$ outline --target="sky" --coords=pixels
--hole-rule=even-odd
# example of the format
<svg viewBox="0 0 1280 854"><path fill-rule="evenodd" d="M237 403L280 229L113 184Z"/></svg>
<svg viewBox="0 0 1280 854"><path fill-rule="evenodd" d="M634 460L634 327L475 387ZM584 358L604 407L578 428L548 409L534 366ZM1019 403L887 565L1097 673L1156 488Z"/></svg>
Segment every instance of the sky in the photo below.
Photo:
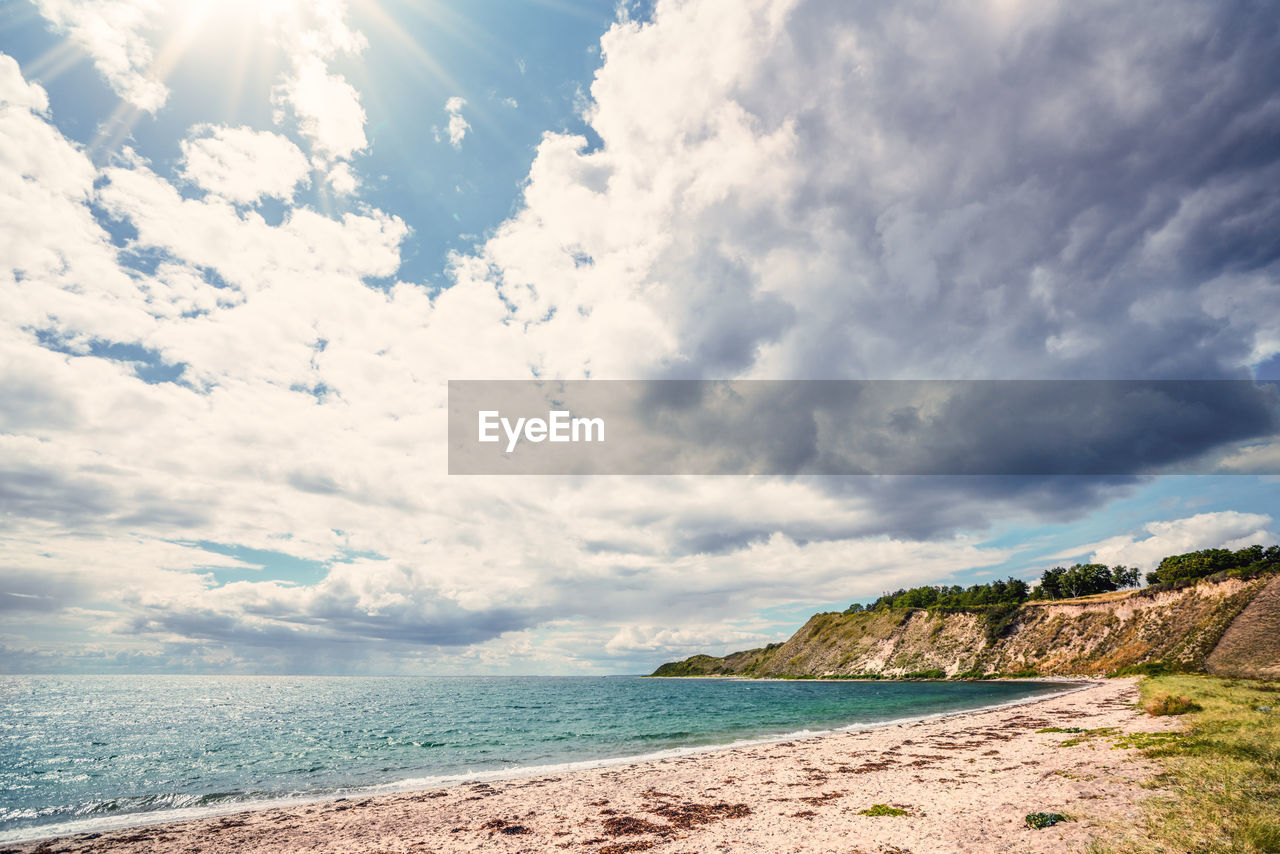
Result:
<svg viewBox="0 0 1280 854"><path fill-rule="evenodd" d="M7 0L0 14L0 670L11 672L634 674L697 652L721 653L785 639L810 615L903 586L1034 577L1051 565L1089 560L1151 568L1167 553L1278 542L1280 443L1207 435L1184 456L1215 459L1212 475L1026 476L448 476L446 382L463 379L1280 379L1280 22L1271 3L765 0L409 2L405 0Z"/></svg>

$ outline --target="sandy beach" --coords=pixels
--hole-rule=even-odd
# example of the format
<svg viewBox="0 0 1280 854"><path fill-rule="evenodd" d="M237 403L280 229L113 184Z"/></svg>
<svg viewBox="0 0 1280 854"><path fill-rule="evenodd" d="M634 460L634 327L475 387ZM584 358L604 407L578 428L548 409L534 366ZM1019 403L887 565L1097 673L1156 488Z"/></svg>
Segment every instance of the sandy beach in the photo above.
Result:
<svg viewBox="0 0 1280 854"><path fill-rule="evenodd" d="M306 804L6 846L4 852L456 852L536 852L560 850L604 854L650 850L664 854L695 852L884 852L1076 852L1113 827L1132 824L1150 790L1140 786L1156 769L1135 750L1115 747L1115 734L1173 729L1177 722L1138 713L1134 679L1099 681L1073 693L996 709L868 729L542 776L463 784L435 790ZM1038 831L1026 827L1023 816L1039 811L1063 813L1074 819ZM1116 729L1108 737L1036 731L1049 728ZM903 815L861 815L877 803L905 811Z"/></svg>

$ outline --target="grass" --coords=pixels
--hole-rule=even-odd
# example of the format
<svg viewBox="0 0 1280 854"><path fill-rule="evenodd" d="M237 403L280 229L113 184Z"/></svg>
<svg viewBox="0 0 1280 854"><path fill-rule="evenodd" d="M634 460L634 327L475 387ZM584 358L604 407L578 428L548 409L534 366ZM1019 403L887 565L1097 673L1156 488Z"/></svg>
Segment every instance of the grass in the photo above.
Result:
<svg viewBox="0 0 1280 854"><path fill-rule="evenodd" d="M1156 782L1160 793L1147 802L1143 839L1119 847L1095 846L1095 851L1159 853L1192 852L1199 854L1258 854L1280 852L1280 711L1275 710L1277 683L1172 674L1148 677L1141 685L1143 703L1160 709L1160 700L1169 697L1183 699L1196 707L1182 714L1182 732L1139 734L1118 738L1116 747L1138 747L1164 767Z"/></svg>
<svg viewBox="0 0 1280 854"><path fill-rule="evenodd" d="M957 680L987 680L996 678L996 674L988 672L981 668L972 668L969 670L957 673L950 678Z"/></svg>
<svg viewBox="0 0 1280 854"><path fill-rule="evenodd" d="M1149 699L1144 703L1143 708L1146 713L1153 716L1180 715L1201 710L1201 706L1186 697L1166 694Z"/></svg>
<svg viewBox="0 0 1280 854"><path fill-rule="evenodd" d="M1033 668L1029 668L1013 672L1001 674L1000 678L1012 679L1033 678L1038 678L1040 675L1038 671Z"/></svg>
<svg viewBox="0 0 1280 854"><path fill-rule="evenodd" d="M1131 676L1149 676L1166 675L1181 672L1177 666L1163 661L1156 661L1135 665L1130 665L1119 668L1107 674L1108 678Z"/></svg>
<svg viewBox="0 0 1280 854"><path fill-rule="evenodd" d="M1061 822L1070 820L1067 816L1059 813L1042 812L1038 812L1027 815L1024 820L1027 826L1033 829L1043 829L1054 825Z"/></svg>
<svg viewBox="0 0 1280 854"><path fill-rule="evenodd" d="M910 815L909 811L885 804L876 804L866 809L861 810L858 814L869 816L901 816Z"/></svg>
<svg viewBox="0 0 1280 854"><path fill-rule="evenodd" d="M1096 738L1115 735L1116 731L1115 727L1105 727L1090 729L1085 729L1078 727L1050 727L1037 730L1037 733L1062 733L1073 734L1074 737L1052 743L1056 747L1069 747L1078 745Z"/></svg>
<svg viewBox="0 0 1280 854"><path fill-rule="evenodd" d="M1115 749L1137 749L1148 751L1170 745L1183 739L1186 735L1181 732L1175 731L1171 732L1139 732L1122 735L1115 738L1113 745Z"/></svg>

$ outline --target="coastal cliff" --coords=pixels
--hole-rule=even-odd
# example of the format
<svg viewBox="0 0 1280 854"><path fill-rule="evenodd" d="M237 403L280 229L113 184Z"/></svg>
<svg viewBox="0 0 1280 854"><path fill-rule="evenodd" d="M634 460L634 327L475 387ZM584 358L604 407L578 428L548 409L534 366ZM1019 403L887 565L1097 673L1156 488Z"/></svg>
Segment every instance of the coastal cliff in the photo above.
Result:
<svg viewBox="0 0 1280 854"><path fill-rule="evenodd" d="M660 666L652 676L843 677L938 677L1008 675L1105 675L1126 668L1160 667L1242 677L1274 678L1280 675L1280 576L1266 575L1256 578L1203 581L1176 589L1134 590L1076 599L1029 602L1002 610L885 609L850 613L816 613L787 642L719 657L700 655Z"/></svg>

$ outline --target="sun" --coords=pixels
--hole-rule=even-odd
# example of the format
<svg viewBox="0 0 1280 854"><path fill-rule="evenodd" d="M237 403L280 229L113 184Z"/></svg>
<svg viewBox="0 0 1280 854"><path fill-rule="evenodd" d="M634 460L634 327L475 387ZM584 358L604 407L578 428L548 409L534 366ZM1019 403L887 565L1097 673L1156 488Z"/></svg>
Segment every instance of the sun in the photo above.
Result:
<svg viewBox="0 0 1280 854"><path fill-rule="evenodd" d="M120 149L140 120L158 113L169 102L171 79L185 69L187 80L197 79L209 98L229 117L236 115L245 96L269 94L275 76L288 65L287 53L320 22L340 25L344 7L341 3L300 0L163 0L138 5L139 18L126 34L131 41L131 61L136 77L148 92L162 93L144 103L124 96L88 147L95 160L102 160Z"/></svg>

